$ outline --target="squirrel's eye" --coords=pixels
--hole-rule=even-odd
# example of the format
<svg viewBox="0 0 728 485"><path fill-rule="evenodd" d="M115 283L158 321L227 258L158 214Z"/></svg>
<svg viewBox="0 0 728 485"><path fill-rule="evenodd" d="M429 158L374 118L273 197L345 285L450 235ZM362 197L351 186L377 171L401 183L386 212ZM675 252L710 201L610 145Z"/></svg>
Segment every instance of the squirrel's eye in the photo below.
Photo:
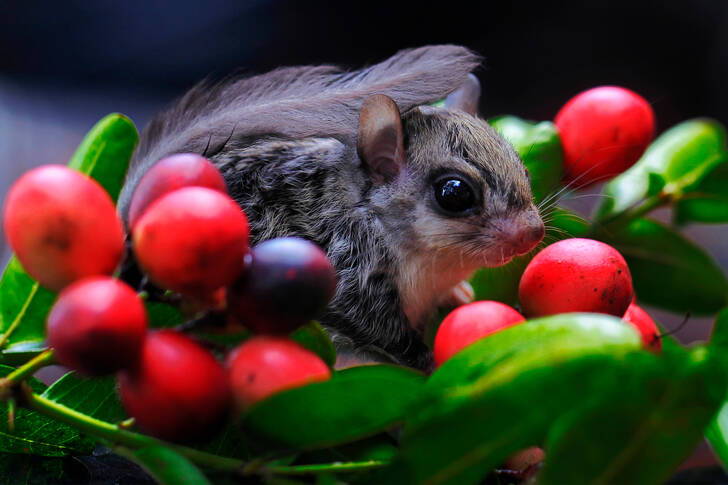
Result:
<svg viewBox="0 0 728 485"><path fill-rule="evenodd" d="M434 187L436 200L442 209L448 212L455 213L462 213L474 207L475 201L475 196L470 186L464 181L460 179L451 177L441 179L435 182Z"/></svg>

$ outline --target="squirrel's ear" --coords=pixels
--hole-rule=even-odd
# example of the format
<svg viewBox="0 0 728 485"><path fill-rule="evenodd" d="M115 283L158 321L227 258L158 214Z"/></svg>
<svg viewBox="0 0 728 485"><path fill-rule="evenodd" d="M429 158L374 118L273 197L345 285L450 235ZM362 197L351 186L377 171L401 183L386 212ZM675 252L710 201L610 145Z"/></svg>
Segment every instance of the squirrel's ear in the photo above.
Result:
<svg viewBox="0 0 728 485"><path fill-rule="evenodd" d="M480 83L477 77L471 73L469 73L464 83L457 89L447 96L445 100L445 107L451 109L459 109L476 117L478 110L478 106L481 93L481 88Z"/></svg>
<svg viewBox="0 0 728 485"><path fill-rule="evenodd" d="M392 99L382 94L375 94L365 100L360 112L357 148L359 156L375 184L380 184L390 182L396 177L404 165L405 159L402 123L398 107Z"/></svg>

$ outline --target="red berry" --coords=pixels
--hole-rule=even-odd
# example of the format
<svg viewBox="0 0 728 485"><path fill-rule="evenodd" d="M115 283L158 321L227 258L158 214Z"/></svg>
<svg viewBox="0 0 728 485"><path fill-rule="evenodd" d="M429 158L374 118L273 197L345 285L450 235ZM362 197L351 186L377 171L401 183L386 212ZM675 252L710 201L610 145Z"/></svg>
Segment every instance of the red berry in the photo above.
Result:
<svg viewBox="0 0 728 485"><path fill-rule="evenodd" d="M60 165L46 165L27 172L11 187L5 202L3 218L3 227L9 242L26 271L44 286L57 291L74 281L87 276L112 274L120 261L124 248L124 230L112 200L106 191L96 182L82 173Z"/></svg>
<svg viewBox="0 0 728 485"><path fill-rule="evenodd" d="M133 230L134 251L140 265L154 282L161 286L190 296L207 297L218 289L231 283L239 276L243 268L245 255L248 249L248 238L249 228L245 215L239 206L225 194L207 188L197 187L188 187L166 194L152 204L139 219Z"/></svg>
<svg viewBox="0 0 728 485"><path fill-rule="evenodd" d="M160 160L150 168L140 180L136 187L129 206L128 215L129 228L133 228L139 218L150 204L163 195L170 192L184 187L195 186L206 187L227 194L227 188L223 177L214 165L207 159L201 155L189 153L182 153L169 156Z"/></svg>
<svg viewBox="0 0 728 485"><path fill-rule="evenodd" d="M639 95L627 89L615 86L601 86L582 92L567 102L556 115L555 122L561 138L564 157L565 181L577 187L584 187L597 182L606 180L626 170L638 160L653 138L655 129L655 120L653 111L649 103Z"/></svg>
<svg viewBox="0 0 728 485"><path fill-rule="evenodd" d="M439 366L465 347L486 336L525 321L524 317L514 309L507 305L496 301L478 301L456 308L441 323L434 340L434 355L435 365Z"/></svg>
<svg viewBox="0 0 728 485"><path fill-rule="evenodd" d="M122 369L135 366L139 357L147 328L147 317L143 303L129 286L122 282L112 278L99 276L82 279L65 288L52 308L48 317L47 326L48 343L55 351L55 355L59 363L88 376L99 376L113 373Z"/></svg>
<svg viewBox="0 0 728 485"><path fill-rule="evenodd" d="M249 263L241 278L231 287L228 296L228 307L232 314L253 331L261 333L287 334L319 315L333 296L337 281L335 272L325 253L316 245L306 240L293 237L287 237L268 240L259 244L252 249Z"/></svg>
<svg viewBox="0 0 728 485"><path fill-rule="evenodd" d="M328 380L331 376L331 372L327 365L316 355L291 340L283 337L257 336L246 341L231 353L228 359L229 379L237 408L242 412L253 404L276 393L315 382Z"/></svg>
<svg viewBox="0 0 728 485"><path fill-rule="evenodd" d="M628 322L640 332L644 345L647 348L659 351L662 349L662 342L660 336L660 332L654 320L640 307L633 302L629 305L622 319Z"/></svg>
<svg viewBox="0 0 728 485"><path fill-rule="evenodd" d="M560 241L547 247L535 256L524 272L519 285L519 298L523 312L528 318L568 312L592 312L609 314L621 317L631 302L633 291L631 276L625 260L617 250L604 243L588 239L574 238Z"/></svg>
<svg viewBox="0 0 728 485"><path fill-rule="evenodd" d="M149 333L144 343L138 368L118 373L119 390L123 406L142 428L151 434L163 439L178 442L188 442L200 440L212 436L227 420L231 396L225 371L212 354L188 337L171 330L163 330Z"/></svg>

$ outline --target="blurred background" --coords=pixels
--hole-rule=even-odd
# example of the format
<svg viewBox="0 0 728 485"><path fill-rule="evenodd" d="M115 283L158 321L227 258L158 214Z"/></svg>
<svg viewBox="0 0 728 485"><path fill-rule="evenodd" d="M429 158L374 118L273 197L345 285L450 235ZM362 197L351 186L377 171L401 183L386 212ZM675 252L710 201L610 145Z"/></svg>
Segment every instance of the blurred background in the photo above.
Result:
<svg viewBox="0 0 728 485"><path fill-rule="evenodd" d="M479 2L475 5L450 1L441 3L284 1L161 1L129 2L70 0L62 2L5 1L0 4L0 196L21 173L38 164L65 163L87 130L102 116L115 110L127 114L142 129L150 117L204 76L220 77L238 68L251 73L262 72L280 65L334 63L354 68L381 60L403 48L435 43L463 43L484 56L484 65L476 72L484 88L480 110L484 117L507 113L534 120L552 119L561 105L578 91L601 84L617 84L633 89L649 100L656 111L659 132L688 117L709 116L728 123L728 2L723 0L663 1L614 0L607 2L562 1L558 2ZM687 236L702 243L728 272L728 227L697 226L686 228ZM711 319L695 319L678 336L687 342L707 337ZM683 317L655 312L655 316L668 328L674 328ZM574 202L585 213L597 198L581 198ZM10 255L2 240L2 261Z"/></svg>

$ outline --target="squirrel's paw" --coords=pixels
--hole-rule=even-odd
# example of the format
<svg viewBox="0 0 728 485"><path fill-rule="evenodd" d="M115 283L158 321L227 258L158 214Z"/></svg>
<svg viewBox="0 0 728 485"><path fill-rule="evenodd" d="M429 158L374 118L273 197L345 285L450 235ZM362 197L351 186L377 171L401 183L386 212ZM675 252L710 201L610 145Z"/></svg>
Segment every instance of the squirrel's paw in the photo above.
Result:
<svg viewBox="0 0 728 485"><path fill-rule="evenodd" d="M442 304L449 306L455 306L455 307L467 304L473 301L475 296L473 288L468 281L461 281L449 291L449 293L444 300Z"/></svg>

